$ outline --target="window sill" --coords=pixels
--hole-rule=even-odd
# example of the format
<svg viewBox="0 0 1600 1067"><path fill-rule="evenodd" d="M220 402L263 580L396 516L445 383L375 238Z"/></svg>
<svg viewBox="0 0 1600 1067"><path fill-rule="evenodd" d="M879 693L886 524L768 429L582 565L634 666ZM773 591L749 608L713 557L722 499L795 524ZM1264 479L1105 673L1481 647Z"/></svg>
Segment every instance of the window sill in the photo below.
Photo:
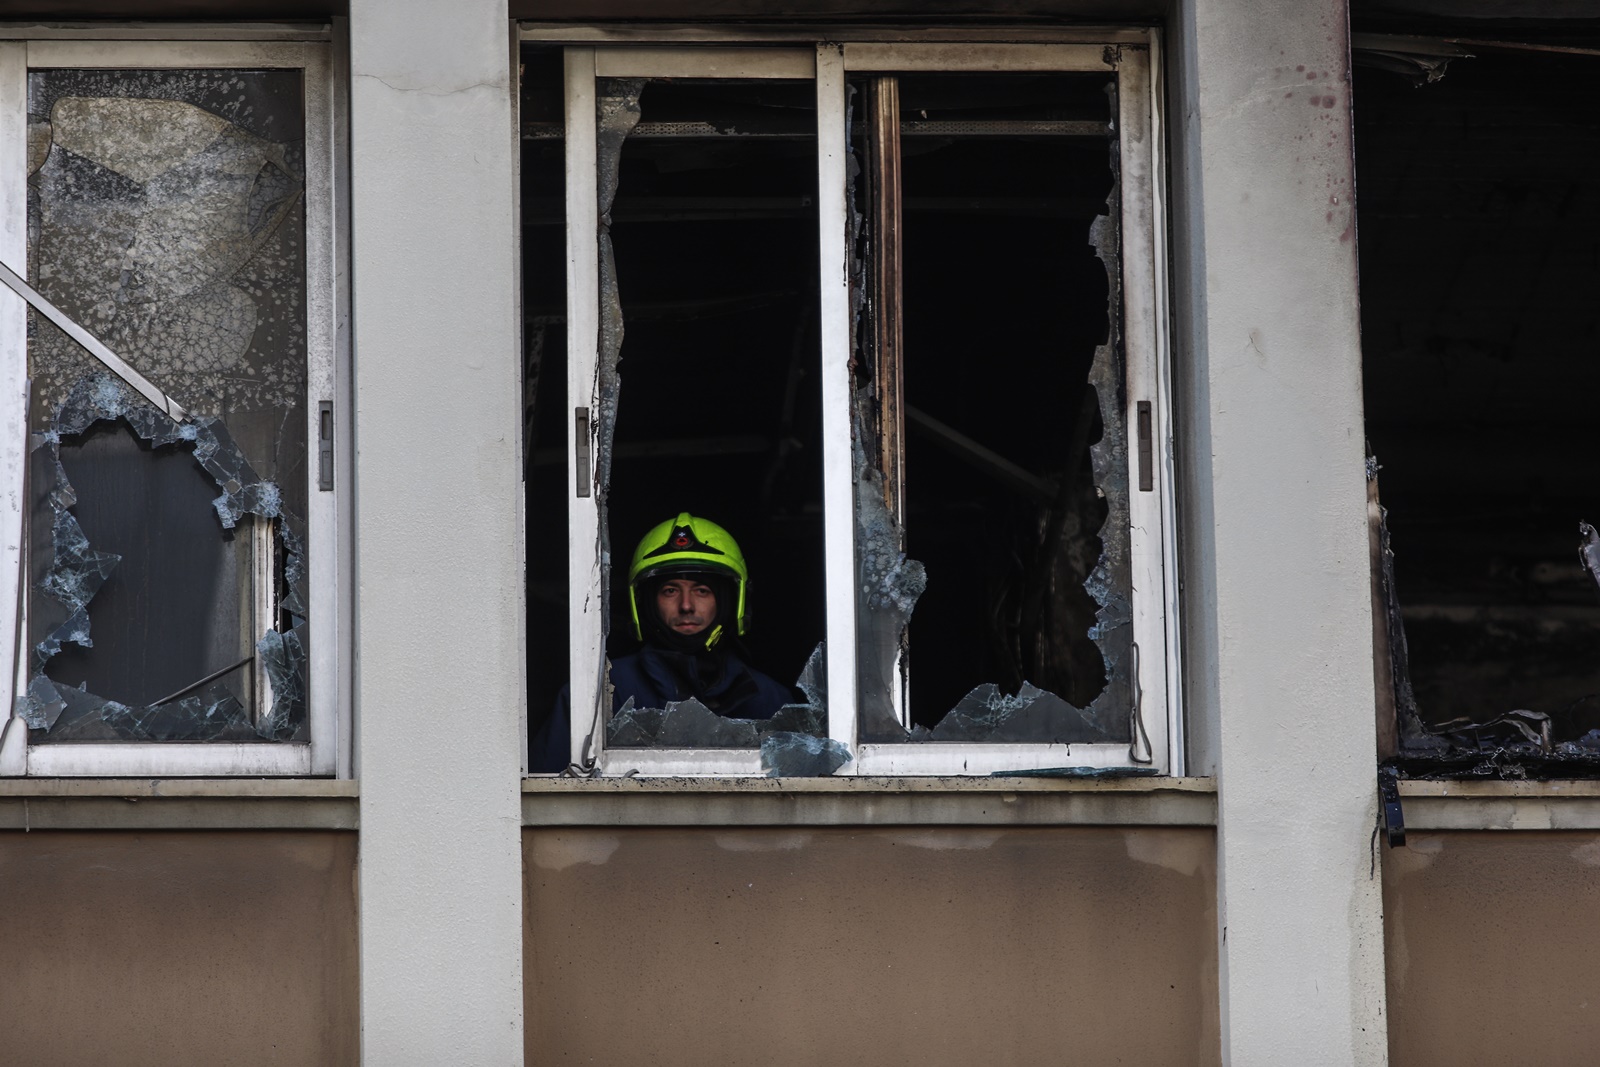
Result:
<svg viewBox="0 0 1600 1067"><path fill-rule="evenodd" d="M742 778L621 778L587 779L542 777L523 780L523 825L536 827L613 826L1106 825L1215 826L1216 819L1215 785L1210 778L1061 779L928 777Z"/></svg>
<svg viewBox="0 0 1600 1067"><path fill-rule="evenodd" d="M0 830L356 830L358 823L358 782L347 780L308 779L0 779Z"/></svg>
<svg viewBox="0 0 1600 1067"><path fill-rule="evenodd" d="M1407 831L1468 830L1600 830L1600 780L1504 781L1459 781L1405 780L1398 783Z"/></svg>

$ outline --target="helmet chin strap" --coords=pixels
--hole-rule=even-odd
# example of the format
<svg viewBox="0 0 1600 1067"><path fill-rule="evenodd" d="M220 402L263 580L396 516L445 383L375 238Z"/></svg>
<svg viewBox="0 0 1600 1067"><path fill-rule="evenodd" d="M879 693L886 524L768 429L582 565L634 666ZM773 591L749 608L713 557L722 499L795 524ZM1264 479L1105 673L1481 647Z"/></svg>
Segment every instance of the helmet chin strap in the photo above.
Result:
<svg viewBox="0 0 1600 1067"><path fill-rule="evenodd" d="M722 624L717 624L710 630L705 642L705 647L708 651L714 648L722 638L724 630Z"/></svg>

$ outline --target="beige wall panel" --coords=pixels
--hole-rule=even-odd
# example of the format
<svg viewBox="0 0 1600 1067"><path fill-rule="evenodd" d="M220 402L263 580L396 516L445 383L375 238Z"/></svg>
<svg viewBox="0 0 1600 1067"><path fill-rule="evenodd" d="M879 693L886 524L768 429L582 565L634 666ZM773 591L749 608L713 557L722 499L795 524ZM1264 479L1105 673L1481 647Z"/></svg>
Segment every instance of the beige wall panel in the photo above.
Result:
<svg viewBox="0 0 1600 1067"><path fill-rule="evenodd" d="M1519 831L1409 834L1407 847L1383 851L1391 1063L1408 1067L1502 1067L1509 1064L1591 1064L1600 1054L1600 875L1600 833Z"/></svg>
<svg viewBox="0 0 1600 1067"><path fill-rule="evenodd" d="M1050 1063L1213 1064L1219 1061L1215 934L1215 838L1212 829L1088 828L916 828L529 830L524 835L527 884L525 927L528 1065L579 1062L785 1066L802 1064L1031 1065Z"/></svg>
<svg viewBox="0 0 1600 1067"><path fill-rule="evenodd" d="M0 1061L34 1067L153 1067L353 1064L358 1055L356 909L353 888L356 835L336 832L0 833L0 971L6 988L0 1000Z"/></svg>

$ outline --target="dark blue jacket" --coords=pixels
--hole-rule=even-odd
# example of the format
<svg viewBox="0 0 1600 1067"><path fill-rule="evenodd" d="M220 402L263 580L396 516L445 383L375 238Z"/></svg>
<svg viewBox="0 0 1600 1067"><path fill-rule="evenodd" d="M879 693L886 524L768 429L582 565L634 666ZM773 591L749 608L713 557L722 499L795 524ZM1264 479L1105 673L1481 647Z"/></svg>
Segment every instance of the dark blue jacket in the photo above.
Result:
<svg viewBox="0 0 1600 1067"><path fill-rule="evenodd" d="M746 664L730 649L719 658L720 672L707 686L692 685L681 670L674 669L674 662L687 665L688 656L646 644L635 654L619 658L611 663L610 678L613 688L613 712L619 709L631 698L636 708L663 708L668 703L695 698L721 716L746 719L770 719L782 706L797 701L792 690ZM559 772L571 762L570 745L571 719L570 688L564 687L549 718L530 739L530 770L534 772Z"/></svg>

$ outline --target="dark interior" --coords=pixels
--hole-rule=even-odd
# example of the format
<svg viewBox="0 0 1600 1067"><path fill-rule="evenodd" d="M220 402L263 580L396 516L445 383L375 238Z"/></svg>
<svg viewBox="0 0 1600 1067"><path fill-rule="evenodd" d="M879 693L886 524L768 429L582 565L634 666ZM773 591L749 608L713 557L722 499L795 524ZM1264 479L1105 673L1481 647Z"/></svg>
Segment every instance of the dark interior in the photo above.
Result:
<svg viewBox="0 0 1600 1067"><path fill-rule="evenodd" d="M1600 592L1578 564L1579 521L1600 522L1600 478L1596 469L1596 398L1600 396L1600 125L1594 107L1600 56L1469 44L1472 58L1457 58L1432 83L1356 59L1355 103L1359 244L1367 430L1388 517L1416 700L1424 723L1470 716L1478 721L1519 708L1548 713L1558 740L1575 738L1600 725ZM1493 28L1433 24L1435 35L1484 39ZM1560 41L1546 30L1523 38Z"/></svg>
<svg viewBox="0 0 1600 1067"><path fill-rule="evenodd" d="M904 377L905 403L1065 492L1032 495L1004 481L918 418L904 428L907 554L928 566L928 584L911 622L908 644L912 722L932 727L976 684L995 681L1009 694L1027 680L1084 708L1105 686L1104 662L1088 634L1097 606L1082 585L1100 553L1098 534L1106 510L1093 491L1087 446L1101 436L1096 400L1086 378L1097 346L1108 339L1106 268L1089 243L1089 224L1107 209L1112 143L1106 136L1063 136L1052 123L1109 121L1108 81L1099 75L904 75L898 78L902 125ZM919 124L940 122L1029 124L1029 132L921 133Z"/></svg>
<svg viewBox="0 0 1600 1067"><path fill-rule="evenodd" d="M749 650L755 664L784 683L794 679L824 632L813 91L809 82L720 83L650 82L641 93L641 123L625 141L611 223L625 331L609 510L613 567L609 650L614 657L634 647L626 600L626 563L640 534L682 509L715 520L740 539L751 569ZM1008 487L920 428L906 429L908 550L933 576L913 622L915 721L932 724L979 682L1035 683L1084 704L1104 687L1103 663L1087 634L1095 606L1081 586L1098 553L1098 516L1084 448L1100 434L1092 393L1085 407L1086 370L1108 331L1106 270L1088 243L1088 226L1111 192L1110 140L1080 135L906 135L904 151L906 402L1047 481L1076 471L1078 528L1068 564L1043 558L1054 505ZM525 51L523 197L528 336L529 682L531 721L538 725L566 680L566 455L561 63L559 50ZM906 78L903 121L986 119L1105 121L1110 111L1105 77ZM1047 583L1062 606L1054 613L1024 604L1026 584L1054 566ZM1025 619L1036 631L1055 626L1055 667L1028 650L1052 643L1018 632ZM1075 427L1085 409L1094 425Z"/></svg>
<svg viewBox="0 0 1600 1067"><path fill-rule="evenodd" d="M809 82L650 82L640 97L641 123L623 145L618 193L610 214L625 332L608 512L613 569L608 653L615 658L636 646L627 598L627 564L640 536L683 510L725 526L739 542L749 567L747 650L753 663L784 683L795 680L824 631L816 254L814 93ZM528 316L533 321L559 320L564 282L560 139L526 140L524 175ZM533 414L528 497L531 517L547 523L566 512L564 337L554 321L546 331ZM558 535L550 553L530 552L530 705L537 723L566 679L566 538ZM526 71L525 119L560 122L559 53L532 53Z"/></svg>

